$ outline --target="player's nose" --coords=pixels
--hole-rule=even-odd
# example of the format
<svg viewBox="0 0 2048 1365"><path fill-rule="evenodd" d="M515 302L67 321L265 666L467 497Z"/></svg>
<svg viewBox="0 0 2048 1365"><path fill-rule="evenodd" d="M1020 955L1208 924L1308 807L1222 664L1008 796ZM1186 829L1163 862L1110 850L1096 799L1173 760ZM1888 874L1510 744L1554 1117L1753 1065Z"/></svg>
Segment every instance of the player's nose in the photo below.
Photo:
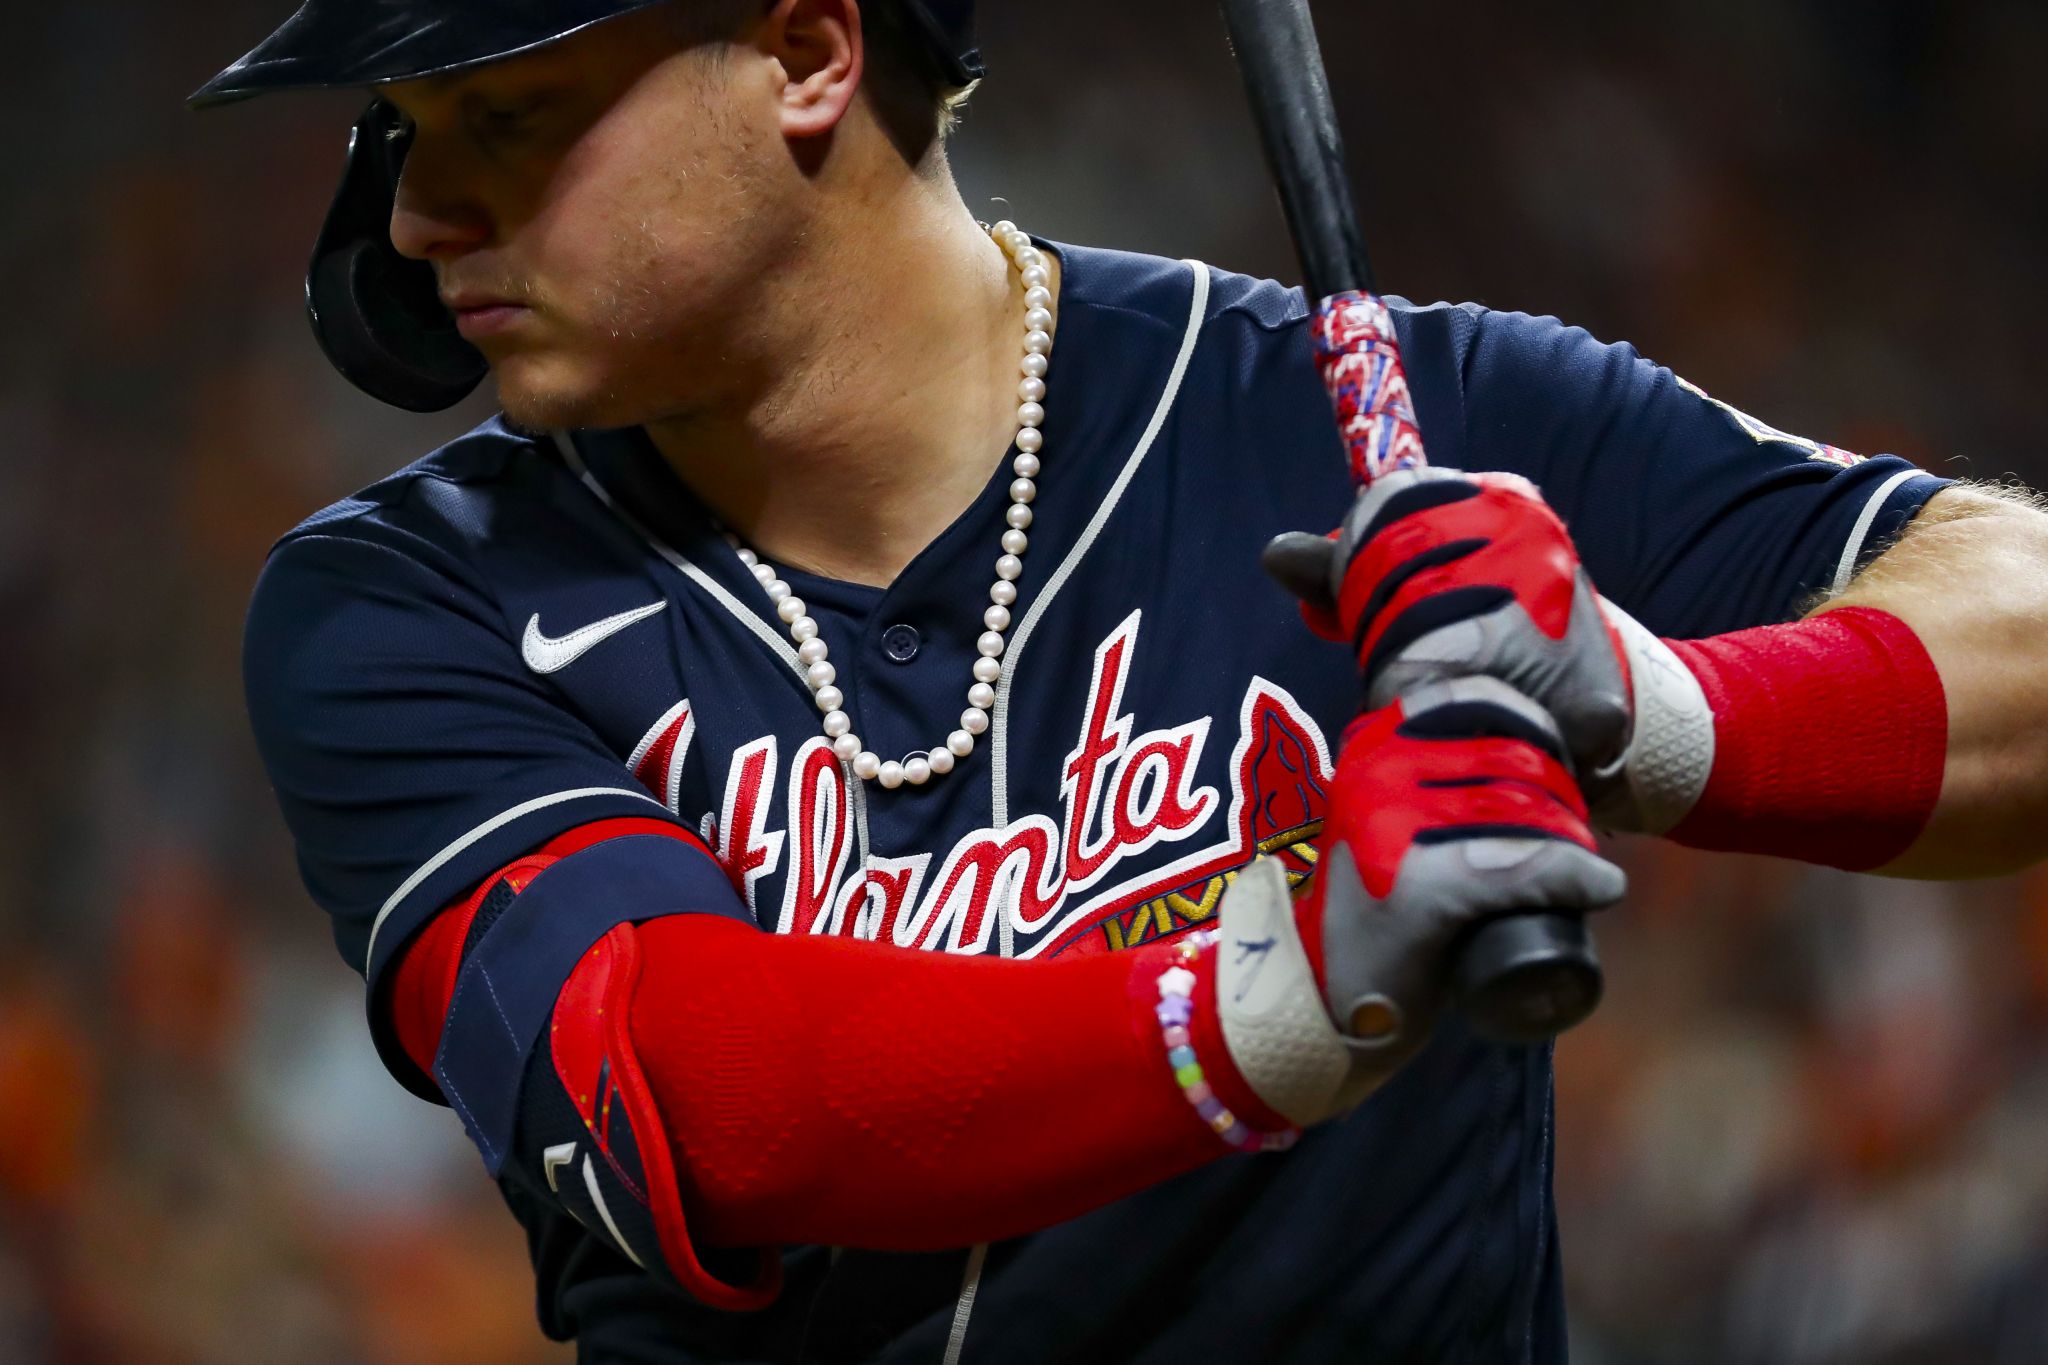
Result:
<svg viewBox="0 0 2048 1365"><path fill-rule="evenodd" d="M485 206L473 195L466 192L456 169L439 156L426 138L419 139L409 151L393 203L389 234L394 247L402 256L429 261L452 259L485 244L491 235L491 221Z"/></svg>

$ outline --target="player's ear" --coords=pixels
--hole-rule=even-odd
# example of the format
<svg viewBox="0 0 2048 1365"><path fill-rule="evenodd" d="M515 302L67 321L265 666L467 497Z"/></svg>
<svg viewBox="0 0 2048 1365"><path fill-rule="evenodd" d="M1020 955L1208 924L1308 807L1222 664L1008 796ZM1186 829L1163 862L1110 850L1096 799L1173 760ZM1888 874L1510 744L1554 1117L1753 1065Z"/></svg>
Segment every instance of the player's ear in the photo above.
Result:
<svg viewBox="0 0 2048 1365"><path fill-rule="evenodd" d="M804 139L830 134L851 107L864 72L864 45L858 0L775 0L764 18L759 38L762 49L779 62L783 80L778 96L782 132L787 139Z"/></svg>

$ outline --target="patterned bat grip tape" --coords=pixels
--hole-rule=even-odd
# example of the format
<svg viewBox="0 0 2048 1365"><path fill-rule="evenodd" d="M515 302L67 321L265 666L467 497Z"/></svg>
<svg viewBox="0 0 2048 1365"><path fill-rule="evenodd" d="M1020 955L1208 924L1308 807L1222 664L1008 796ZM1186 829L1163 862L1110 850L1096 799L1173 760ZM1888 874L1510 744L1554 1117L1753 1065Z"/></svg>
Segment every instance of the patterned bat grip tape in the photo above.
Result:
<svg viewBox="0 0 2048 1365"><path fill-rule="evenodd" d="M1313 312L1312 333L1315 358L1332 401L1353 479L1362 486L1393 470L1423 466L1427 463L1391 314L1378 296L1353 290L1324 299Z"/></svg>

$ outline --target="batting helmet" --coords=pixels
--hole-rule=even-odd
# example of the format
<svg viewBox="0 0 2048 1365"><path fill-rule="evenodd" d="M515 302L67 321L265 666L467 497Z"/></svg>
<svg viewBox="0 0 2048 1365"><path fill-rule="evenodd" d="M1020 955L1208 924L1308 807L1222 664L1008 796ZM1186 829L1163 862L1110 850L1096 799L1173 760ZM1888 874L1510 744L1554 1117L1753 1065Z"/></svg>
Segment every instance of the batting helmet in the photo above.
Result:
<svg viewBox="0 0 2048 1365"><path fill-rule="evenodd" d="M446 409L471 393L488 371L483 355L461 338L442 303L431 266L399 255L389 239L390 218L411 132L392 105L377 99L358 121L351 135L343 179L317 240L306 280L307 310L316 338L330 361L354 386L387 403L419 413ZM516 55L663 0L309 0L275 33L195 92L189 103L202 109L286 89L373 86L455 71ZM953 81L963 86L980 78L984 70L973 36L973 0L900 0Z"/></svg>

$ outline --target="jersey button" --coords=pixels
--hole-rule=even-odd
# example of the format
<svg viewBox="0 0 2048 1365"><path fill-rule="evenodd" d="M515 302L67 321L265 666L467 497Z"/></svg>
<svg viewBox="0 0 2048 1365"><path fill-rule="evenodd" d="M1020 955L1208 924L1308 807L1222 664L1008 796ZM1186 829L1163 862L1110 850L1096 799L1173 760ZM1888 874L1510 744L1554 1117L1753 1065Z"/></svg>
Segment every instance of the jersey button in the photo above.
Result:
<svg viewBox="0 0 2048 1365"><path fill-rule="evenodd" d="M883 649L889 659L899 664L907 664L915 658L921 648L921 637L915 628L907 624L896 624L886 628L881 637Z"/></svg>

